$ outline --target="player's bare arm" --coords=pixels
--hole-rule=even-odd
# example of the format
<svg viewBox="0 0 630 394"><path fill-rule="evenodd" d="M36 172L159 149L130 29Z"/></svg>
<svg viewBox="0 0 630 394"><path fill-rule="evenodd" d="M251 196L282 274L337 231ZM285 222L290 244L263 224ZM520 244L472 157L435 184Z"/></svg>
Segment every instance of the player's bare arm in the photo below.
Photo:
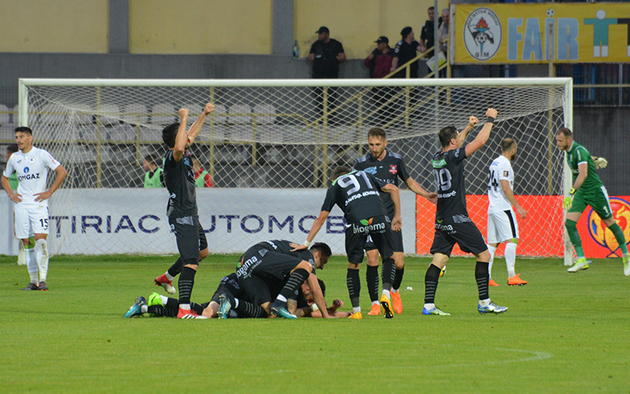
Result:
<svg viewBox="0 0 630 394"><path fill-rule="evenodd" d="M487 120L482 129L474 140L465 147L465 151L467 157L479 149L486 143L489 138L493 126L494 118L496 120L497 112L494 108L489 108L486 113Z"/></svg>
<svg viewBox="0 0 630 394"><path fill-rule="evenodd" d="M330 318L330 315L328 313L327 308L322 291L316 276L314 273L311 273L307 280L311 289L315 303L321 312L323 318Z"/></svg>
<svg viewBox="0 0 630 394"><path fill-rule="evenodd" d="M578 165L578 175L573 185L573 189L576 191L581 187L583 183L586 179L588 175L588 164L586 163L582 163Z"/></svg>
<svg viewBox="0 0 630 394"><path fill-rule="evenodd" d="M392 184L387 184L381 189L390 194L391 197L394 204L394 216L391 223L391 227L393 231L400 231L402 227L401 208L400 201L399 188Z"/></svg>
<svg viewBox="0 0 630 394"><path fill-rule="evenodd" d="M437 193L429 192L417 183L413 178L409 177L405 182L408 188L415 193L425 198L432 203L435 204L437 203Z"/></svg>
<svg viewBox="0 0 630 394"><path fill-rule="evenodd" d="M465 140L472 129L479 123L478 119L474 116L470 116L469 118L469 122L465 129L459 134L458 139L458 146L461 146Z"/></svg>
<svg viewBox="0 0 630 394"><path fill-rule="evenodd" d="M195 141L201 131L203 125L206 119L207 115L214 111L215 107L212 103L207 103L202 113L189 129L188 134L188 143L191 144Z"/></svg>
<svg viewBox="0 0 630 394"><path fill-rule="evenodd" d="M61 184L65 179L68 173L62 165L59 165L55 170L56 176L55 180L51 186L48 190L43 192L34 194L35 200L36 202L40 202L45 200L51 197L54 192L58 189Z"/></svg>
<svg viewBox="0 0 630 394"><path fill-rule="evenodd" d="M21 198L22 196L21 195L12 191L9 183L8 178L3 175L2 175L1 179L1 183L9 198L15 203L19 203L23 200Z"/></svg>
<svg viewBox="0 0 630 394"><path fill-rule="evenodd" d="M521 217L521 219L525 219L526 215L526 211L519 205L510 187L509 182L509 181L502 179L500 181L504 195L508 200L514 206Z"/></svg>
<svg viewBox="0 0 630 394"><path fill-rule="evenodd" d="M321 211L319 215L315 220L313 224L305 242L303 245L296 245L292 251L301 250L307 249L310 245L317 234L325 222L330 212L328 211ZM291 244L292 247L295 244Z"/></svg>
<svg viewBox="0 0 630 394"><path fill-rule="evenodd" d="M176 136L174 148L173 157L176 162L179 162L183 156L186 146L188 140L188 136L186 130L187 121L188 117L188 110L183 108L179 110L179 112L181 118L179 127L178 132Z"/></svg>

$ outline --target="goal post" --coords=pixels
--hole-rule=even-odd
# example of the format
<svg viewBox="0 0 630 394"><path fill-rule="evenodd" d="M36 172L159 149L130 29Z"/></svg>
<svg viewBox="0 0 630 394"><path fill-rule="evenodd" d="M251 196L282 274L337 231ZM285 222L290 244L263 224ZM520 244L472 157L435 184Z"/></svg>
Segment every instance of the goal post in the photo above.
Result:
<svg viewBox="0 0 630 394"><path fill-rule="evenodd" d="M402 154L411 176L428 191L435 189L429 158L438 150L437 131L448 124L462 130L471 114L481 119L489 106L497 109L499 114L490 139L465 165L470 216L485 234L487 168L500 153L499 144L504 137L516 138L520 148L515 163L515 193L529 216L519 223L521 235L518 252L520 256L565 256L565 263L571 259L571 247L565 236L561 197L571 185L562 153L555 146L555 131L562 126L572 128L572 80L568 78L505 78L498 79L196 80L46 79L20 79L20 124L33 128L35 145L47 150L67 168L69 176L50 202L51 227L50 246L52 253L173 253L177 250L165 214L168 196L165 189L143 189L143 159L150 154L160 162L167 149L161 140L162 127L177 120L177 109L188 107L192 124L207 101L216 104L191 150L214 181L213 189L198 189L199 214L213 253L239 253L257 241L278 237L302 242L323 202L331 170L338 165L353 165L356 159L367 152L367 130L380 126L387 132L390 150ZM405 253L427 255L432 236L435 207L406 189L401 192ZM317 239L329 243L336 254L344 254L343 215L336 207ZM477 127L469 138L469 143L481 127Z"/></svg>

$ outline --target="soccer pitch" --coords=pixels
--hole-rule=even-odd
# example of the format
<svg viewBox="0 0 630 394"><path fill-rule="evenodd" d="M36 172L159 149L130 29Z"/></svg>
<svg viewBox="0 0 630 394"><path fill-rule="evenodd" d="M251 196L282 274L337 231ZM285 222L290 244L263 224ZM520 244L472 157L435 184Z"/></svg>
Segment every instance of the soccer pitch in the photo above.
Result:
<svg viewBox="0 0 630 394"><path fill-rule="evenodd" d="M489 289L493 301L510 308L504 315L479 315L476 310L477 290L474 277L474 259L451 259L446 275L441 278L435 303L452 316L423 316L424 276L429 258L407 258L402 291L405 312L388 321L381 316L367 316L369 301L365 280L365 266L361 266L363 320L279 319L179 320L168 318L122 318L137 296L164 291L153 285L153 278L167 270L175 257L120 256L55 256L50 261L49 292L18 291L29 282L26 268L15 264L15 257L0 256L1 295L0 336L4 356L1 362L3 392L47 391L57 392L181 392L185 390L219 392L555 392L629 391L630 349L628 338L630 303L630 278L623 276L621 260L594 260L591 269L570 275L559 259L517 260L517 270L529 284L522 287L507 287L504 259L495 262L493 278L502 286ZM202 263L196 277L193 300L208 302L222 276L234 271L236 256L211 256ZM349 306L346 284L346 260L335 256L318 275L327 282L327 302L339 297Z"/></svg>

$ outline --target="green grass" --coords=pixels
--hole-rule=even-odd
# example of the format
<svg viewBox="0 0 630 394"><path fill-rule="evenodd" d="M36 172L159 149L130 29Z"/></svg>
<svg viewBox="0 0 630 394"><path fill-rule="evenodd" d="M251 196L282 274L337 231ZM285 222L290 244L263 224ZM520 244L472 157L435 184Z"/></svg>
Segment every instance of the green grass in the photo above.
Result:
<svg viewBox="0 0 630 394"><path fill-rule="evenodd" d="M570 275L559 259L517 261L518 271L529 284L523 287L507 287L504 260L496 262L494 279L502 286L490 289L492 300L511 309L503 315L480 316L476 310L477 295L473 259L453 259L440 283L435 303L452 316L422 316L424 276L429 259L407 258L404 283L402 293L405 311L391 320L366 315L370 305L361 268L363 321L307 319L243 319L200 321L182 321L166 318L122 318L138 294L146 297L158 288L151 281L174 261L174 257L116 256L57 256L52 259L47 292L24 292L17 290L28 283L27 268L15 265L15 257L0 256L0 340L3 357L0 363L2 392L48 391L53 392L181 392L185 390L219 392L508 392L628 392L630 364L628 330L630 323L630 278L623 277L621 260L595 260L591 269ZM212 256L201 264L192 298L202 302L210 299L220 278L234 270L235 256ZM327 283L327 299L340 298L349 306L345 282L346 264L342 257L335 257L320 275Z"/></svg>

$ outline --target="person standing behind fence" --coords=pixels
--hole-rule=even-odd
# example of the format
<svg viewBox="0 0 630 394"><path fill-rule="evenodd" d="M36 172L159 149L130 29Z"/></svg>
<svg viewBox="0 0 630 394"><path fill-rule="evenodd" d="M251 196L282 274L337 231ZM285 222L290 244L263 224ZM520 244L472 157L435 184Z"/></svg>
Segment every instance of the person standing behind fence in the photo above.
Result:
<svg viewBox="0 0 630 394"><path fill-rule="evenodd" d="M388 46L389 41L387 37L381 36L375 41L377 47L364 61L364 65L370 69L370 78L382 78L389 75L393 58L393 50ZM391 114L391 100L394 94L392 87L376 87L372 89L374 101L376 106L375 110L378 115L379 122L385 122Z"/></svg>
<svg viewBox="0 0 630 394"><path fill-rule="evenodd" d="M144 157L143 166L146 172L144 182L144 188L160 188L164 187L163 170L157 166L157 164L154 155L150 154Z"/></svg>
<svg viewBox="0 0 630 394"><path fill-rule="evenodd" d="M418 55L416 52L424 52L426 49L424 45L415 40L415 36L412 28L408 26L402 29L401 33L402 39L395 45L392 64L390 72L394 71L399 67L404 65ZM410 64L410 78L418 78L418 60ZM394 76L397 78L406 78L406 70L403 69Z"/></svg>
<svg viewBox="0 0 630 394"><path fill-rule="evenodd" d="M193 157L192 160L195 173L195 181L196 187L201 188L213 188L213 182L211 177L209 173L201 167L199 160L195 157Z"/></svg>
<svg viewBox="0 0 630 394"><path fill-rule="evenodd" d="M435 43L434 27L435 25L435 9L432 5L427 11L429 20L427 20L422 28L421 32L420 43L425 46L425 50L434 47ZM434 54L434 50L430 50L426 55L426 59L432 58ZM430 73L430 67L429 70Z"/></svg>

